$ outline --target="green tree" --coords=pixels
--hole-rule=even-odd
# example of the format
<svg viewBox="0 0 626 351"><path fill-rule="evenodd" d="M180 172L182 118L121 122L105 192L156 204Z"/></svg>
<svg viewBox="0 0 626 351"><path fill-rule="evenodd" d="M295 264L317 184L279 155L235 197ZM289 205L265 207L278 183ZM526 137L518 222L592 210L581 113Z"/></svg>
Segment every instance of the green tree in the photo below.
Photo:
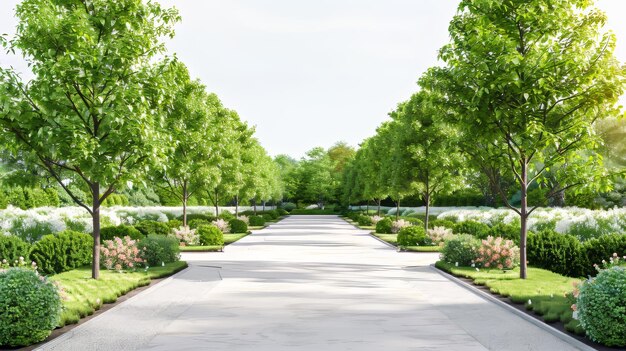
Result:
<svg viewBox="0 0 626 351"><path fill-rule="evenodd" d="M133 0L93 0L88 2L57 0L26 0L16 7L16 16L19 20L16 37L7 45L9 50L22 51L35 76L27 85L12 69L0 69L0 121L8 145L33 156L41 167L47 170L79 206L84 208L93 216L93 255L92 278L99 278L100 207L103 201L117 189L144 173L152 160L157 159L163 149L159 132L160 104L154 103L166 96L160 74L164 63L157 56L165 50L161 37L173 36L173 24L179 19L176 10L162 8L158 3ZM71 191L70 183L83 183L90 193L90 200L86 202Z"/></svg>
<svg viewBox="0 0 626 351"><path fill-rule="evenodd" d="M457 114L459 129L476 141L473 145L503 168L510 170L514 181L521 190L521 204L519 208L512 206L504 196L507 205L521 217L520 245L521 257L520 278L527 278L527 257L526 253L527 219L535 208L527 204L528 186L534 182L544 182L546 170L559 169L554 175L559 181L559 191L578 186L604 186L599 180L604 173L600 158L585 150L594 150L597 141L592 127L596 119L615 114L614 107L623 90L624 70L613 56L615 36L601 29L607 18L602 12L590 7L592 1L582 0L463 0L450 26L451 43L441 49L440 58L448 64L443 76L437 77L444 83L442 89L449 99L448 104L459 109Z"/></svg>
<svg viewBox="0 0 626 351"><path fill-rule="evenodd" d="M317 203L320 208L323 208L326 202L333 199L335 185L332 172L333 170L333 164L325 149L317 147L308 151L305 158L300 161L301 165L299 170L300 186L300 198L303 200Z"/></svg>

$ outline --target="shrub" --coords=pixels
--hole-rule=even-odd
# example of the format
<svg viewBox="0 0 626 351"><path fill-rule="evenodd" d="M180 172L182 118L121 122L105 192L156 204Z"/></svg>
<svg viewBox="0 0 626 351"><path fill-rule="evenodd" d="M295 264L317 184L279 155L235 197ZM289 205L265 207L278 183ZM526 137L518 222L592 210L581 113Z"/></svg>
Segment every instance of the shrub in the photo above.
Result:
<svg viewBox="0 0 626 351"><path fill-rule="evenodd" d="M424 227L424 223L420 218L412 217L405 217L401 219L415 226L420 226Z"/></svg>
<svg viewBox="0 0 626 351"><path fill-rule="evenodd" d="M284 216L289 214L290 213L286 210L282 208L278 208L276 211L278 212L280 216Z"/></svg>
<svg viewBox="0 0 626 351"><path fill-rule="evenodd" d="M389 218L385 218L381 220L376 224L376 233L385 234L391 234L392 232L392 220Z"/></svg>
<svg viewBox="0 0 626 351"><path fill-rule="evenodd" d="M519 248L514 244L512 240L506 240L500 237L496 237L488 236L487 238L482 240L480 246L477 251L477 256L475 260L476 265L487 268L507 269L511 269L519 264L520 256Z"/></svg>
<svg viewBox="0 0 626 351"><path fill-rule="evenodd" d="M110 270L120 271L126 269L135 268L143 262L143 260L140 256L140 252L137 246L137 241L128 236L122 238L118 237L114 237L113 240L106 240L102 242L101 251L100 264Z"/></svg>
<svg viewBox="0 0 626 351"><path fill-rule="evenodd" d="M175 219L171 219L173 220L170 220L166 223L170 229L174 229L183 226L183 224L182 220Z"/></svg>
<svg viewBox="0 0 626 351"><path fill-rule="evenodd" d="M178 240L172 237L157 235L149 235L149 236L141 240L137 245L140 250L140 256L148 266L156 266L166 263L178 261L180 257L180 252Z"/></svg>
<svg viewBox="0 0 626 351"><path fill-rule="evenodd" d="M607 257L615 253L620 256L626 255L626 235L613 234L611 235L604 235L587 241L583 244L584 248L585 254L590 264L599 264ZM586 271L584 276L594 275L597 273L590 265Z"/></svg>
<svg viewBox="0 0 626 351"><path fill-rule="evenodd" d="M241 215L236 218L243 221L248 225L249 225L249 216L243 215Z"/></svg>
<svg viewBox="0 0 626 351"><path fill-rule="evenodd" d="M397 245L400 247L414 246L423 245L430 245L431 242L426 233L423 227L417 226L410 226L402 228L398 233L397 240Z"/></svg>
<svg viewBox="0 0 626 351"><path fill-rule="evenodd" d="M192 213L194 214L187 214L187 221L188 223L193 220L196 219L200 219L205 221L210 222L216 219L216 217L212 215L196 213ZM183 216L182 215L177 217L177 220L183 221Z"/></svg>
<svg viewBox="0 0 626 351"><path fill-rule="evenodd" d="M475 236L476 238L483 239L488 236L490 231L490 227L486 224L474 221L461 221L463 222L456 223L453 228L453 232L456 234L469 234Z"/></svg>
<svg viewBox="0 0 626 351"><path fill-rule="evenodd" d="M235 215L228 211L224 210L219 214L218 219L222 219L227 220L227 221L235 218Z"/></svg>
<svg viewBox="0 0 626 351"><path fill-rule="evenodd" d="M83 266L90 263L92 259L93 241L91 235L83 233L66 230L55 235L49 235L45 236L38 242L33 245L30 254L30 259L36 263L42 273L49 275L56 274Z"/></svg>
<svg viewBox="0 0 626 351"><path fill-rule="evenodd" d="M544 231L537 233L532 233L528 235L527 246L527 253L529 264L571 277L580 277L584 276L590 263L586 258L583 246L578 239L570 235L557 233L553 231Z"/></svg>
<svg viewBox="0 0 626 351"><path fill-rule="evenodd" d="M250 216L249 219L249 224L252 226L264 226L266 222L265 218L264 218L260 216Z"/></svg>
<svg viewBox="0 0 626 351"><path fill-rule="evenodd" d="M27 260L29 256L30 244L16 237L12 236L7 236L0 233L0 261L5 260L10 263L15 261L22 257Z"/></svg>
<svg viewBox="0 0 626 351"><path fill-rule="evenodd" d="M288 212L290 212L298 207L297 206L295 203L288 202L284 202L283 204L282 202L281 208Z"/></svg>
<svg viewBox="0 0 626 351"><path fill-rule="evenodd" d="M440 246L444 244L444 242L452 238L453 234L452 230L444 227L435 227L431 229L428 229L427 234L429 238L433 245L438 245Z"/></svg>
<svg viewBox="0 0 626 351"><path fill-rule="evenodd" d="M271 217L268 217L269 220L273 220L279 218L280 216L280 214L275 210L269 210L261 213L261 216L262 214L265 218L265 215L269 215Z"/></svg>
<svg viewBox="0 0 626 351"><path fill-rule="evenodd" d="M440 227L444 227L448 229L453 229L456 223L452 221L443 219L434 219L436 220L429 221L429 228Z"/></svg>
<svg viewBox="0 0 626 351"><path fill-rule="evenodd" d="M229 221L229 225L232 233L247 233L248 229L246 223L240 220L236 219L232 219Z"/></svg>
<svg viewBox="0 0 626 351"><path fill-rule="evenodd" d="M222 233L229 233L230 231L230 227L229 222L223 219L218 219L214 221L211 224L217 227Z"/></svg>
<svg viewBox="0 0 626 351"><path fill-rule="evenodd" d="M411 226L411 224L410 222L403 219L398 219L400 220L394 221L392 222L391 231L393 234L397 233L403 228Z"/></svg>
<svg viewBox="0 0 626 351"><path fill-rule="evenodd" d="M266 219L266 221L271 221L275 218L270 214L266 213L261 215L263 216L262 217Z"/></svg>
<svg viewBox="0 0 626 351"><path fill-rule="evenodd" d="M58 324L61 312L61 301L57 287L51 282L31 270L19 268L12 268L0 273L0 323L0 346L7 346L14 347L31 345L45 339Z"/></svg>
<svg viewBox="0 0 626 351"><path fill-rule="evenodd" d="M364 215L360 215L357 217L357 221L358 225L363 226L369 226L373 224L371 217Z"/></svg>
<svg viewBox="0 0 626 351"><path fill-rule="evenodd" d="M477 251L480 244L480 241L471 235L467 234L462 234L460 235L456 235L451 239L445 242L441 251L441 258L446 262L461 266L470 266L477 256Z"/></svg>
<svg viewBox="0 0 626 351"><path fill-rule="evenodd" d="M181 245L198 245L199 241L199 236L196 229L192 229L188 227L181 227L179 228L173 229L173 236L178 240Z"/></svg>
<svg viewBox="0 0 626 351"><path fill-rule="evenodd" d="M194 229L196 229L204 225L210 225L211 223L211 222L204 219L194 219L188 222L188 224L189 228ZM179 226L182 227L182 226L183 225Z"/></svg>
<svg viewBox="0 0 626 351"><path fill-rule="evenodd" d="M592 340L611 347L626 347L626 268L614 266L600 271L595 278L591 278L581 285L575 305L579 320L588 337Z"/></svg>
<svg viewBox="0 0 626 351"><path fill-rule="evenodd" d="M141 240L145 236L138 230L132 226L122 225L118 225L120 226L115 226L105 227L101 229L101 237L100 239L102 243L106 240L111 240L116 237L121 238L127 236L134 240Z"/></svg>
<svg viewBox="0 0 626 351"><path fill-rule="evenodd" d="M384 218L384 217L379 216L375 215L375 216L370 217L371 223L375 226L378 222Z"/></svg>
<svg viewBox="0 0 626 351"><path fill-rule="evenodd" d="M224 246L224 236L222 232L216 227L212 225L204 225L206 226L201 226L198 230L201 245L208 246Z"/></svg>
<svg viewBox="0 0 626 351"><path fill-rule="evenodd" d="M161 222L152 220L142 220L135 225L135 228L141 232L144 236L153 235L160 235L167 236L171 231L167 224L165 222Z"/></svg>
<svg viewBox="0 0 626 351"><path fill-rule="evenodd" d="M507 224L502 223L498 223L491 227L489 231L489 236L496 237L501 237L505 239L511 240L518 245L520 240L521 228L518 226Z"/></svg>

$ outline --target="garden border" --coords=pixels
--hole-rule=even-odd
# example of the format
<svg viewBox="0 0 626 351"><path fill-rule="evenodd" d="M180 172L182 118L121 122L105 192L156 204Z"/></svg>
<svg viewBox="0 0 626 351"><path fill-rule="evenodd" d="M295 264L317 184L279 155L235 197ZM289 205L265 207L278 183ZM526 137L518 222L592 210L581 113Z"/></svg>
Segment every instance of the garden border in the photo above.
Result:
<svg viewBox="0 0 626 351"><path fill-rule="evenodd" d="M597 351L597 349L561 331L542 321L527 314L500 300L491 294L488 293L474 287L455 276L438 268L432 263L429 267L451 281L464 288L472 292L478 296L499 306L513 313L527 321L539 327L575 347L584 351Z"/></svg>

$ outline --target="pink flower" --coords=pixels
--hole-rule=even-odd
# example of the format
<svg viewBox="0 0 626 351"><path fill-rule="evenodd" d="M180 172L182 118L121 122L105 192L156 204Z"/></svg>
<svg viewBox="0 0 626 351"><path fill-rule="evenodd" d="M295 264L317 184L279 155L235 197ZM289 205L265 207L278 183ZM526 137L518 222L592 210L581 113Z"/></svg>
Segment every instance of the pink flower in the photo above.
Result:
<svg viewBox="0 0 626 351"><path fill-rule="evenodd" d="M576 304L572 304L571 307L572 311L577 311L577 307Z"/></svg>

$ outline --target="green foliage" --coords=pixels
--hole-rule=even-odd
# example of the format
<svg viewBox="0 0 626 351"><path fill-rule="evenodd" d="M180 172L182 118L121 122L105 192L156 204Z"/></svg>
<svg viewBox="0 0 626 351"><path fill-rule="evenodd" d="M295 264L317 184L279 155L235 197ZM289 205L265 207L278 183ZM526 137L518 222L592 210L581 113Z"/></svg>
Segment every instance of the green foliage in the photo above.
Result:
<svg viewBox="0 0 626 351"><path fill-rule="evenodd" d="M167 221L167 226L171 229L179 228L183 226L183 224L182 220L174 219Z"/></svg>
<svg viewBox="0 0 626 351"><path fill-rule="evenodd" d="M591 239L584 243L584 249L585 255L590 264L585 272L584 276L592 276L597 273L593 266L594 264L601 265L603 260L607 260L615 253L620 257L626 256L626 234L612 234L610 235L603 235L597 238Z"/></svg>
<svg viewBox="0 0 626 351"><path fill-rule="evenodd" d="M460 266L470 266L477 256L477 250L480 245L480 241L472 235L466 234L462 234L460 235L456 235L451 239L445 242L441 252L441 258L446 262L454 265L458 264Z"/></svg>
<svg viewBox="0 0 626 351"><path fill-rule="evenodd" d="M30 345L45 339L58 324L61 311L61 300L56 287L46 279L42 279L32 270L17 268L12 268L0 273L0 323L0 346L8 346L13 347Z"/></svg>
<svg viewBox="0 0 626 351"><path fill-rule="evenodd" d="M275 217L270 214L266 213L265 213L261 215L266 221L272 221L274 218Z"/></svg>
<svg viewBox="0 0 626 351"><path fill-rule="evenodd" d="M449 229L453 229L455 225L455 222L449 220L437 219L435 220L429 221L429 228L440 227L444 227Z"/></svg>
<svg viewBox="0 0 626 351"><path fill-rule="evenodd" d="M498 223L491 227L487 236L500 237L514 241L516 245L519 245L520 237L521 230L519 226L508 224Z"/></svg>
<svg viewBox="0 0 626 351"><path fill-rule="evenodd" d="M359 215L357 218L357 222L359 226L369 226L373 225L373 223L371 217L366 215Z"/></svg>
<svg viewBox="0 0 626 351"><path fill-rule="evenodd" d="M61 273L90 263L92 258L92 251L93 239L90 235L83 233L66 230L53 235L46 235L32 246L30 255L30 259L35 262L40 272L48 275Z"/></svg>
<svg viewBox="0 0 626 351"><path fill-rule="evenodd" d="M10 264L22 257L28 262L30 250L31 245L15 236L8 236L0 233L0 261L5 260Z"/></svg>
<svg viewBox="0 0 626 351"><path fill-rule="evenodd" d="M482 239L486 238L490 232L490 227L486 224L474 221L468 220L469 221L464 221L456 223L452 229L455 234L469 234L477 238Z"/></svg>
<svg viewBox="0 0 626 351"><path fill-rule="evenodd" d="M325 209L295 209L290 212L291 215L326 215L335 214L333 209L327 208Z"/></svg>
<svg viewBox="0 0 626 351"><path fill-rule="evenodd" d="M278 208L276 211L278 212L279 216L285 216L289 214L289 213L286 209L282 208Z"/></svg>
<svg viewBox="0 0 626 351"><path fill-rule="evenodd" d="M266 220L264 217L260 216L254 216L254 215L249 217L249 222L250 226L264 226L266 222Z"/></svg>
<svg viewBox="0 0 626 351"><path fill-rule="evenodd" d="M177 262L180 258L179 240L173 237L158 235L148 235L147 237L138 242L137 246L141 252L141 256L148 266L152 267L156 266L160 266L164 263Z"/></svg>
<svg viewBox="0 0 626 351"><path fill-rule="evenodd" d="M113 226L105 227L101 228L100 240L102 242L106 240L111 240L115 237L124 238L122 237L128 236L134 240L139 240L145 237L141 232L132 226L124 225L117 226Z"/></svg>
<svg viewBox="0 0 626 351"><path fill-rule="evenodd" d="M387 217L377 222L376 227L376 233L383 234L391 234L392 232L392 220Z"/></svg>
<svg viewBox="0 0 626 351"><path fill-rule="evenodd" d="M222 211L217 218L219 219L223 219L227 221L232 220L230 219L235 219L235 215L233 213L226 211Z"/></svg>
<svg viewBox="0 0 626 351"><path fill-rule="evenodd" d="M297 206L295 203L289 202L285 202L281 204L281 208L288 212L290 212L298 207Z"/></svg>
<svg viewBox="0 0 626 351"><path fill-rule="evenodd" d="M200 219L205 221L210 222L214 221L216 218L215 216L206 214L195 213L193 214L187 214L187 221L189 222L195 219ZM177 217L177 221L178 220L182 221L183 217L182 215Z"/></svg>
<svg viewBox="0 0 626 351"><path fill-rule="evenodd" d="M172 231L166 223L152 220L142 220L135 224L134 227L141 232L144 236L153 235L161 235L166 236Z"/></svg>
<svg viewBox="0 0 626 351"><path fill-rule="evenodd" d="M232 219L229 221L230 229L231 233L247 233L248 229L247 225L244 221L237 219Z"/></svg>
<svg viewBox="0 0 626 351"><path fill-rule="evenodd" d="M200 244L204 246L224 246L224 234L216 227L212 225L203 225L198 228L198 233L200 237Z"/></svg>
<svg viewBox="0 0 626 351"><path fill-rule="evenodd" d="M592 340L611 347L622 347L626 346L626 271L624 267L612 267L601 271L596 277L584 283L580 288L580 292L576 302L580 322L588 337Z"/></svg>
<svg viewBox="0 0 626 351"><path fill-rule="evenodd" d="M528 260L530 264L536 267L544 268L557 273L572 277L583 277L591 265L586 256L584 248L578 239L570 235L562 234L552 231L543 231L535 234L531 233L528 238Z"/></svg>
<svg viewBox="0 0 626 351"><path fill-rule="evenodd" d="M464 189L455 191L450 194L441 194L435 197L433 203L436 206L481 206L485 205L485 196L477 190L471 189Z"/></svg>
<svg viewBox="0 0 626 351"><path fill-rule="evenodd" d="M402 228L398 233L397 238L397 245L401 247L430 245L431 242L423 226L411 226Z"/></svg>
<svg viewBox="0 0 626 351"><path fill-rule="evenodd" d="M28 209L32 208L50 206L55 207L59 205L59 197L55 188L46 188L46 189L34 187L21 186L5 187L7 186L1 188L0 193L0 209L5 209L9 205L23 209Z"/></svg>
<svg viewBox="0 0 626 351"><path fill-rule="evenodd" d="M210 225L211 223L211 222L204 219L203 219L195 218L197 219L193 219L188 222L188 226L192 229L196 229L204 225Z"/></svg>

